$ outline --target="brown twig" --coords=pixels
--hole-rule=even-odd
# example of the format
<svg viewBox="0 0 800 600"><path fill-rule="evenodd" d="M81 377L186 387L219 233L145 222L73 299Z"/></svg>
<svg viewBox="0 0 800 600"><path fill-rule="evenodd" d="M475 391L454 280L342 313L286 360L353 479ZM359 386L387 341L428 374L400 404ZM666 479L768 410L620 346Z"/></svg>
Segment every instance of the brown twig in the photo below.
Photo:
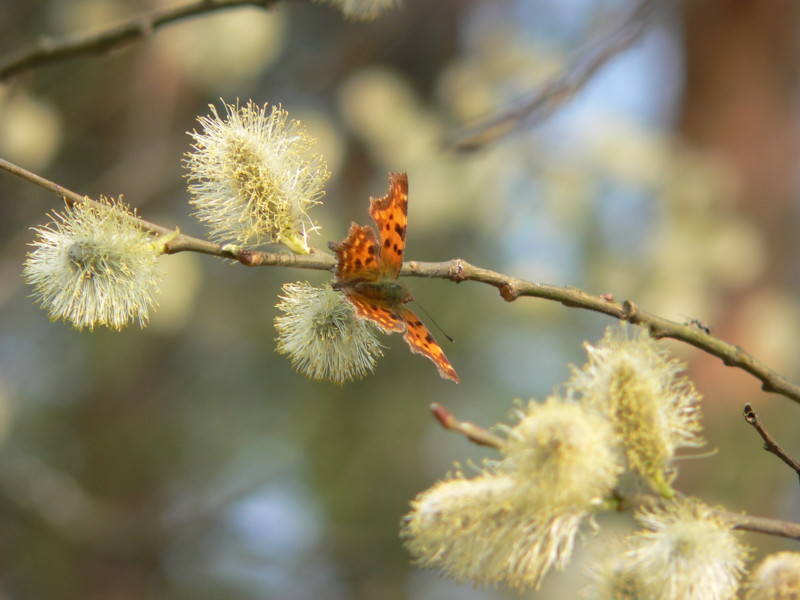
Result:
<svg viewBox="0 0 800 600"><path fill-rule="evenodd" d="M744 407L744 416L747 423L753 426L762 438L764 442L763 449L775 455L797 473L800 478L800 463L788 455L775 440L769 432L764 428L751 404L747 403Z"/></svg>
<svg viewBox="0 0 800 600"><path fill-rule="evenodd" d="M749 531L782 537L800 541L800 524L777 519L747 515L718 510L717 512L730 520L733 524L734 529Z"/></svg>
<svg viewBox="0 0 800 600"><path fill-rule="evenodd" d="M608 295L594 295L574 287L561 287L522 280L472 265L460 259L440 263L418 263L410 261L401 273L415 276L445 278L457 282L468 280L480 282L496 287L504 299L510 302L521 296L535 297L556 301L568 307L575 307L605 314L618 319L647 327L654 338L671 338L687 343L721 359L725 365L741 369L761 381L763 391L780 394L800 403L800 386L794 384L739 347L715 337L689 324L678 323L641 310L631 301L617 302L609 301Z"/></svg>
<svg viewBox="0 0 800 600"><path fill-rule="evenodd" d="M94 35L60 41L45 39L39 42L38 46L0 64L0 81L41 66L74 57L107 52L150 36L157 29L180 20L220 10L244 6L269 7L279 0L199 0L190 4L153 12Z"/></svg>
<svg viewBox="0 0 800 600"><path fill-rule="evenodd" d="M642 310L630 301L616 302L610 294L594 295L574 287L562 287L523 280L472 265L464 260L457 258L449 261L436 263L409 261L404 264L400 275L446 279L454 282L473 281L496 287L504 300L511 302L522 296L534 297L559 302L565 306L598 312L614 318L647 327L654 338L670 338L682 341L721 359L725 365L742 369L760 381L764 391L779 394L800 403L800 386L794 384L739 347L724 341L691 324L685 324L669 320ZM184 251L192 251L236 260L247 266L276 266L323 270L331 270L335 264L335 257L316 249L310 255L300 256L282 252L266 252L243 249L229 245L223 245L181 234L176 235L172 229L141 220L141 226L157 234L175 236L166 244L166 253L171 254ZM0 158L0 169L5 170L44 188L72 203L84 201L84 197Z"/></svg>
<svg viewBox="0 0 800 600"><path fill-rule="evenodd" d="M170 254L187 250L227 258L238 259L238 257L228 249L219 244L178 233L176 230L153 223L137 217L138 224L144 229L160 235L169 236L173 239L167 244L166 253ZM39 186L62 198L69 205L87 201L98 204L90 199L31 172L0 157L0 169L4 170Z"/></svg>
<svg viewBox="0 0 800 600"><path fill-rule="evenodd" d="M532 125L545 119L580 90L601 67L640 38L650 25L654 11L658 4L657 0L640 0L639 4L613 31L587 47L570 61L556 76L537 89L528 100L519 105L506 109L499 114L457 135L447 146L457 151L468 152L479 149L512 131L524 121L526 125Z"/></svg>
<svg viewBox="0 0 800 600"><path fill-rule="evenodd" d="M712 512L723 519L734 529L766 534L800 541L800 523L791 522L777 519L750 515L728 511L718 508L712 508ZM622 511L642 506L652 507L664 504L665 499L649 494L638 493L633 496L619 499L618 509ZM679 493L678 497L685 498L685 494Z"/></svg>
<svg viewBox="0 0 800 600"><path fill-rule="evenodd" d="M439 403L431 403L430 409L443 428L460 433L476 444L502 450L505 446L505 441L500 437L492 433L488 430L472 423L458 420L449 410Z"/></svg>

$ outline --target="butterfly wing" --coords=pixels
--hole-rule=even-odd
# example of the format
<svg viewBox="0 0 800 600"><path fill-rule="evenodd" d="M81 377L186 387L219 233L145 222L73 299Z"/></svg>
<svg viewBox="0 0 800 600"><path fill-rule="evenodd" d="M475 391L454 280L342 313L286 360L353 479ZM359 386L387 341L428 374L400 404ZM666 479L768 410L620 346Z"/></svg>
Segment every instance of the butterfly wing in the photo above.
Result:
<svg viewBox="0 0 800 600"><path fill-rule="evenodd" d="M454 368L445 355L442 349L433 337L429 330L413 312L403 305L397 309L398 316L404 322L406 330L404 337L412 352L422 354L434 362L441 377L459 383L459 378Z"/></svg>
<svg viewBox="0 0 800 600"><path fill-rule="evenodd" d="M346 239L340 243L329 242L329 248L335 252L337 259L335 289L341 290L353 306L357 317L371 320L388 333L405 331L404 338L412 352L422 354L434 362L441 377L458 382L459 378L446 356L427 328L404 303L412 298L403 287L398 287L397 281L403 262L407 224L408 182L406 173L391 173L390 186L386 197L370 199L370 215L378 228L378 235L370 226L362 226L352 223Z"/></svg>
<svg viewBox="0 0 800 600"><path fill-rule="evenodd" d="M371 281L377 279L379 266L378 259L380 253L379 244L375 231L369 226L360 226L355 223L351 223L348 235L342 243L329 242L329 247L337 256L336 277L337 281L345 283L355 280L364 281Z"/></svg>
<svg viewBox="0 0 800 600"><path fill-rule="evenodd" d="M403 260L407 227L408 183L407 173L390 173L390 186L387 195L381 198L371 198L369 212L371 217L377 226L380 237L380 247L379 268L381 275L395 280L399 275Z"/></svg>
<svg viewBox="0 0 800 600"><path fill-rule="evenodd" d="M358 283L375 282L379 276L379 258L380 252L378 238L371 226L362 226L352 223L347 237L342 243L329 242L329 248L334 251L337 257L336 278L333 288L342 291L353 306L357 317L371 320L388 333L404 331L405 326L390 302L376 294L366 295L360 290Z"/></svg>
<svg viewBox="0 0 800 600"><path fill-rule="evenodd" d="M346 288L342 288L345 295L354 308L357 317L363 319L368 319L374 322L386 333L401 332L405 330L406 326L404 322L398 315L396 311L390 303L384 300L377 298L368 297L358 293L352 289Z"/></svg>

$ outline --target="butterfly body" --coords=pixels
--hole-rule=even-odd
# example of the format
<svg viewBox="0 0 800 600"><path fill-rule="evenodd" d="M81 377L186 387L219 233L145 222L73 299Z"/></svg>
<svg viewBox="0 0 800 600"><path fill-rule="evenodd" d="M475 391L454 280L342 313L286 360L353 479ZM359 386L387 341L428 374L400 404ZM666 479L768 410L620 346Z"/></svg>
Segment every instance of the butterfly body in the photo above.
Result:
<svg viewBox="0 0 800 600"><path fill-rule="evenodd" d="M389 193L381 198L371 198L369 213L378 228L380 236L369 226L362 226L352 223L346 239L340 243L329 243L337 258L335 289L341 290L353 306L357 317L373 321L387 333L405 331L404 338L413 352L422 354L433 361L442 377L458 382L458 376L441 348L421 320L405 305L413 299L409 291L398 279L403 260L407 223L408 182L406 174L391 173Z"/></svg>
<svg viewBox="0 0 800 600"><path fill-rule="evenodd" d="M370 298L379 299L383 299L394 305L406 303L414 299L413 298L407 288L401 283L394 281L389 280L385 281L364 281L356 282L353 286L354 290L359 294Z"/></svg>

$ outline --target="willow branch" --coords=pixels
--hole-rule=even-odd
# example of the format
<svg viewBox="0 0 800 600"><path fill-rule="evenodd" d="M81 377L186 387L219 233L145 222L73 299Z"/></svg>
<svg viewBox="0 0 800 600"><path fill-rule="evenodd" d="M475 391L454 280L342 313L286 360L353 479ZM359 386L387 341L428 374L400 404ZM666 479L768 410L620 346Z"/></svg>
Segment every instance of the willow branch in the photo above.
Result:
<svg viewBox="0 0 800 600"><path fill-rule="evenodd" d="M749 403L744 406L744 416L747 423L753 426L762 438L764 443L763 449L775 455L788 466L793 469L798 476L800 476L800 463L787 454L761 423L756 412Z"/></svg>
<svg viewBox="0 0 800 600"><path fill-rule="evenodd" d="M748 531L796 540L800 540L800 523L791 522L772 518L755 516L728 511L718 508L711 508L713 513L728 523L730 527L737 530ZM652 507L664 503L662 498L649 494L637 494L633 497L623 499L619 506L619 510L625 510L633 507L644 506ZM682 497L687 497L683 494L678 495Z"/></svg>
<svg viewBox="0 0 800 600"><path fill-rule="evenodd" d="M796 540L800 540L800 524L771 518L761 517L716 510L716 512L726 517L732 523L734 529L742 530L766 534Z"/></svg>
<svg viewBox="0 0 800 600"><path fill-rule="evenodd" d="M800 387L773 370L738 346L724 341L709 334L705 330L694 325L675 322L642 310L630 301L617 302L608 294L594 295L574 287L562 287L523 280L471 265L460 258L440 263L418 263L411 261L404 266L403 274L450 279L455 282L476 281L496 287L504 299L510 302L522 296L536 297L559 302L565 306L598 312L618 319L647 327L653 337L674 339L684 342L721 359L725 365L741 369L759 380L764 391L780 394L800 403Z"/></svg>
<svg viewBox="0 0 800 600"><path fill-rule="evenodd" d="M48 64L84 55L105 53L150 36L157 29L180 20L225 9L245 6L268 7L275 4L278 0L199 0L190 4L153 12L96 34L60 41L44 38L34 47L0 64L0 80L4 80L21 73Z"/></svg>
<svg viewBox="0 0 800 600"><path fill-rule="evenodd" d="M456 135L447 145L452 149L463 152L475 151L510 133L523 122L529 126L546 119L565 102L572 98L592 77L598 70L640 38L649 26L658 4L658 0L642 0L615 29L581 51L556 75L533 92L530 98L521 103L504 110L497 115Z"/></svg>
<svg viewBox="0 0 800 600"><path fill-rule="evenodd" d="M192 237L180 233L176 230L153 223L137 217L136 220L140 227L155 234L171 237L171 241L167 244L166 253L171 254L176 252L189 250L200 253L236 259L236 255L220 244ZM27 170L4 159L0 158L0 169L4 170L32 183L62 198L70 206L82 202L99 203Z"/></svg>
<svg viewBox="0 0 800 600"><path fill-rule="evenodd" d="M764 391L779 394L800 403L800 386L794 384L739 347L712 336L706 328L672 321L642 310L630 301L616 302L611 294L594 295L575 287L562 287L524 280L472 265L459 258L437 263L412 261L405 262L400 275L445 279L455 282L472 281L496 287L503 299L510 302L524 296L556 301L568 307L593 311L618 319L647 327L653 337L674 339L684 342L721 359L725 365L741 369L759 380ZM236 260L246 266L273 266L325 270L331 270L335 265L335 258L322 250L313 250L311 254L304 256L281 252L266 252L244 249L231 245L223 245L189 236L176 231L144 220L139 220L142 227L159 235L170 236L164 250L168 254L190 251ZM63 198L70 204L86 201L85 197L0 158L0 169L10 172Z"/></svg>
<svg viewBox="0 0 800 600"><path fill-rule="evenodd" d="M458 420L449 410L439 403L432 403L430 407L431 412L443 428L447 430L454 431L463 435L472 442L476 444L500 450L504 449L506 445L505 440L486 429L470 422Z"/></svg>

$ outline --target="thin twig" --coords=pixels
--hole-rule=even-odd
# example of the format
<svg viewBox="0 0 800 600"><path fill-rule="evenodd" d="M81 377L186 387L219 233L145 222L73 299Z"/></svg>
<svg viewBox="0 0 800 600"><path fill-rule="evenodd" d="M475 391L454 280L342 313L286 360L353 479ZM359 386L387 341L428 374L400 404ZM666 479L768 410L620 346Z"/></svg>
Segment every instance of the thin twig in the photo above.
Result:
<svg viewBox="0 0 800 600"><path fill-rule="evenodd" d="M167 245L166 253L170 254L186 250L227 258L237 259L236 255L231 253L227 248L219 244L178 233L175 229L168 228L137 217L138 224L144 229L160 235L168 236L172 239ZM62 198L69 205L87 201L95 204L99 203L35 174L4 159L0 158L0 169L7 171L41 187Z"/></svg>
<svg viewBox="0 0 800 600"><path fill-rule="evenodd" d="M734 529L756 532L797 540L800 540L800 524L771 518L760 517L717 510L716 512L728 518L733 524Z"/></svg>
<svg viewBox="0 0 800 600"><path fill-rule="evenodd" d="M769 432L764 428L751 404L747 403L744 407L744 415L746 422L754 427L762 438L764 442L764 450L774 454L797 473L800 478L800 463L788 455L775 440Z"/></svg>
<svg viewBox="0 0 800 600"><path fill-rule="evenodd" d="M641 37L650 25L654 11L658 4L657 0L642 0L613 31L587 47L573 58L558 74L537 89L527 101L502 111L497 115L455 136L453 140L446 144L449 148L463 152L475 151L512 132L523 122L530 126L547 118L565 102L574 96L591 78L599 69Z"/></svg>
<svg viewBox="0 0 800 600"><path fill-rule="evenodd" d="M199 0L190 4L153 12L93 35L60 41L44 39L34 48L0 63L0 81L41 66L77 56L104 53L150 36L157 29L180 20L220 10L244 6L269 7L279 0Z"/></svg>
<svg viewBox="0 0 800 600"><path fill-rule="evenodd" d="M505 441L500 437L496 435L484 428L469 422L458 420L449 410L439 403L434 403L429 407L434 416L445 429L459 433L463 435L476 444L501 450L505 447Z"/></svg>
<svg viewBox="0 0 800 600"><path fill-rule="evenodd" d="M654 338L670 338L682 341L721 359L725 365L741 369L760 381L763 390L781 395L800 403L800 386L794 384L739 347L719 339L692 325L675 322L644 311L630 301L616 302L610 294L594 295L575 287L562 287L523 280L475 266L459 258L437 263L409 261L403 265L400 275L446 279L454 282L473 281L496 287L504 300L511 302L522 296L535 297L558 302L565 306L598 312L614 318L647 327ZM323 251L313 250L310 255L301 256L283 252L266 252L242 249L229 245L223 245L181 234L176 235L174 230L142 220L141 226L157 234L175 236L166 244L166 253L171 254L184 251L192 251L236 260L246 266L274 266L324 270L331 270L335 265L335 258ZM0 158L0 168L42 187L72 203L86 201L84 197Z"/></svg>
<svg viewBox="0 0 800 600"><path fill-rule="evenodd" d="M772 518L755 516L728 511L718 508L711 508L712 512L723 519L734 529L766 534L800 541L800 523L791 522ZM642 506L653 507L664 504L665 500L655 495L639 493L631 497L625 498L620 498L619 510L627 510ZM679 497L685 498L685 494L679 493Z"/></svg>

